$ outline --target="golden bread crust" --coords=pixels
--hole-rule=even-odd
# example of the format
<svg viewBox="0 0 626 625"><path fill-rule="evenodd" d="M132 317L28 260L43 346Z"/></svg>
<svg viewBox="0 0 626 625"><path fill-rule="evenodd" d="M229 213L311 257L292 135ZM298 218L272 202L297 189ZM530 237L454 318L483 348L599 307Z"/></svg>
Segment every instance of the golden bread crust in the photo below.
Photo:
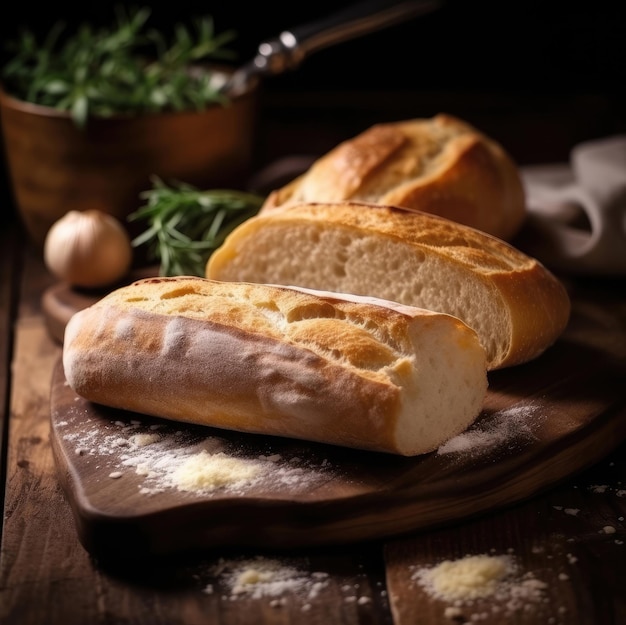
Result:
<svg viewBox="0 0 626 625"><path fill-rule="evenodd" d="M261 213L284 210L297 203L357 201L396 206L440 215L509 241L520 229L526 217L525 194L517 166L502 146L470 125L450 115L440 114L431 119L419 119L375 125L355 137L340 144L313 164L308 171L268 196Z"/></svg>

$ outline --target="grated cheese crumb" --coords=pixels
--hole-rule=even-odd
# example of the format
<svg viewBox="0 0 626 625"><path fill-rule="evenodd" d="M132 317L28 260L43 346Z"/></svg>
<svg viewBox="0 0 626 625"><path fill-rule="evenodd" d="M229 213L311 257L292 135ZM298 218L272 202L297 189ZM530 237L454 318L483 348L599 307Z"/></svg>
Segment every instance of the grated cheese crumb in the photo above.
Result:
<svg viewBox="0 0 626 625"><path fill-rule="evenodd" d="M113 478L122 476L124 470L130 468L134 474L127 476L142 495L153 496L171 489L193 496L212 497L224 492L242 494L248 490L257 489L262 492L276 488L277 483L286 490L300 492L307 490L312 486L326 481L333 470L331 463L286 457L269 449L263 453L254 454L232 447L228 442L216 437L205 436L200 432L178 430L161 423L153 424L145 423L136 419L111 421L104 427L99 419L85 419L81 410L71 414L67 423L81 421L81 433L66 433L63 438L74 443L74 453L97 470L108 469L105 474ZM137 483L137 477L142 478L144 483Z"/></svg>
<svg viewBox="0 0 626 625"><path fill-rule="evenodd" d="M228 586L231 600L241 597L256 599L266 598L279 599L284 603L284 595L288 593L294 595L303 595L310 600L318 597L322 589L328 585L328 574L309 573L296 562L283 562L279 560L259 556L254 558L229 560L221 559L212 570L213 575Z"/></svg>
<svg viewBox="0 0 626 625"><path fill-rule="evenodd" d="M417 582L431 597L451 603L445 609L445 616L452 619L463 617L462 606L477 606L481 600L489 599L489 612L495 614L501 611L508 616L520 611L532 609L532 605L542 601L547 584L528 573L520 576L518 568L512 555L486 555L469 555L456 560L447 560L432 567L410 567L413 572L411 579ZM475 621L487 619L490 613L484 611L475 611L465 619Z"/></svg>
<svg viewBox="0 0 626 625"><path fill-rule="evenodd" d="M434 596L452 601L457 600L469 600L489 596L495 593L499 581L512 573L512 559L507 556L493 556L480 555L476 556L470 556L454 561L446 560L431 569L425 569L418 572L415 578L430 590Z"/></svg>
<svg viewBox="0 0 626 625"><path fill-rule="evenodd" d="M139 433L132 436L131 439L131 443L137 447L143 447L154 443L160 440L160 436L157 434L143 434Z"/></svg>
<svg viewBox="0 0 626 625"><path fill-rule="evenodd" d="M463 613L460 607L454 606L448 606L444 612L444 616L449 619L453 620L462 618Z"/></svg>
<svg viewBox="0 0 626 625"><path fill-rule="evenodd" d="M172 474L172 483L181 491L201 491L248 482L258 476L260 472L259 466L252 461L236 458L220 452L216 454L209 454L206 450L202 451L187 458Z"/></svg>

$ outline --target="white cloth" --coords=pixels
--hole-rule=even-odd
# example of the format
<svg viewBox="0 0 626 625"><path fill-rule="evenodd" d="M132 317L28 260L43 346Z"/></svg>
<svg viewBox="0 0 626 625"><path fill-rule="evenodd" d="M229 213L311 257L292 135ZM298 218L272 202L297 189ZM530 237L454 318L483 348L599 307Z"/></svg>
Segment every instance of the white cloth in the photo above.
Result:
<svg viewBox="0 0 626 625"><path fill-rule="evenodd" d="M582 143L572 150L569 164L524 167L521 171L526 192L529 215L528 226L524 234L523 249L554 269L573 274L619 276L626 276L626 134Z"/></svg>

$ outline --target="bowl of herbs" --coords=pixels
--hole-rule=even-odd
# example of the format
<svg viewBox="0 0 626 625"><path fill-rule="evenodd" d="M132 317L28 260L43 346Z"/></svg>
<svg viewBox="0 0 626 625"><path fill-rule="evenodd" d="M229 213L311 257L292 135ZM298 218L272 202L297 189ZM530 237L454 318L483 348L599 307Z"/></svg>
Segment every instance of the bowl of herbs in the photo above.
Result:
<svg viewBox="0 0 626 625"><path fill-rule="evenodd" d="M30 238L41 246L51 225L70 210L97 209L114 215L132 231L133 221L126 218L142 205L141 193L150 187L154 175L163 180L179 180L198 188L237 188L249 173L252 161L256 118L256 98L253 90L229 98L220 88L230 73L228 62L234 55L228 48L236 33L229 31L218 33L210 16L192 19L189 26L178 24L171 39L149 27L150 9L118 10L112 27L97 29L86 23L70 34L60 24L53 27L42 42L27 30L9 45L12 56L2 69L0 92L1 128L9 180L16 206Z"/></svg>

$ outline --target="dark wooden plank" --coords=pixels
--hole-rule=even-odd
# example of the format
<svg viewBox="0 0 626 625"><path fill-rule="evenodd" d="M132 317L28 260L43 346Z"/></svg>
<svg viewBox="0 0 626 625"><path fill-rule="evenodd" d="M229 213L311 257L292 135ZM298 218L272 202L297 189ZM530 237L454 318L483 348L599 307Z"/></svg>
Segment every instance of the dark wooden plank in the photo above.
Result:
<svg viewBox="0 0 626 625"><path fill-rule="evenodd" d="M4 488L6 477L6 435L8 424L11 372L11 359L13 344L13 324L17 306L17 291L21 267L21 260L18 252L22 239L22 234L16 219L9 219L0 230L0 463L0 509L4 498ZM0 537L2 534L3 522L0 518Z"/></svg>
<svg viewBox="0 0 626 625"><path fill-rule="evenodd" d="M57 558L63 550L56 548L48 549L47 545L60 541L65 544L64 560L68 567L63 574L76 583L84 576L84 571L70 560L79 549L66 540L73 530L70 516L65 512L62 495L54 476L48 437L49 429L47 422L48 407L47 396L52 362L58 357L59 348L51 343L37 315L37 294L41 285L35 253L27 249L27 260L20 287L19 317L16 321L10 411L6 465L7 474L0 575L0 622L17 623L30 609L34 616L25 622L46 621L52 591L47 582L37 584L37 577L48 573L53 565L42 566L42 558ZM36 589L38 596L30 594Z"/></svg>

